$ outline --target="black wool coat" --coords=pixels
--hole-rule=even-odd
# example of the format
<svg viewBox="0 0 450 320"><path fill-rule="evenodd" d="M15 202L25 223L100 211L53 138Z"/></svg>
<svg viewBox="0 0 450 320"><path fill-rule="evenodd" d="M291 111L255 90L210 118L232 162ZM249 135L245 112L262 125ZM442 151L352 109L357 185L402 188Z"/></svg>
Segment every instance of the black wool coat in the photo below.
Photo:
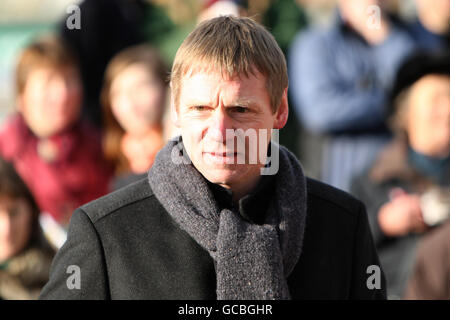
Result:
<svg viewBox="0 0 450 320"><path fill-rule="evenodd" d="M213 258L185 232L175 222L154 195L146 178L131 185L83 206L75 211L70 223L67 241L57 254L53 262L49 280L41 294L40 299L216 299L216 279ZM381 269L376 270L380 265L371 234L364 205L346 193L312 179L307 179L307 214L302 253L296 266L288 279L289 290L293 299L386 299L384 274Z"/></svg>

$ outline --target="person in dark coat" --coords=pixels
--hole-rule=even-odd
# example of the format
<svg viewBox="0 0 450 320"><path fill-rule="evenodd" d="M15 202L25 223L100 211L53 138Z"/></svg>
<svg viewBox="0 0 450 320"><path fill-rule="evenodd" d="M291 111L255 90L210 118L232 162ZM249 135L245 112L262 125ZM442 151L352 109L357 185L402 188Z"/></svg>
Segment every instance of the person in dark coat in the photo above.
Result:
<svg viewBox="0 0 450 320"><path fill-rule="evenodd" d="M306 177L296 157L276 142L277 132L285 125L288 115L287 92L288 80L284 55L268 31L249 18L223 16L202 22L186 39L177 52L171 76L172 119L182 134L170 141L158 154L147 178L83 206L73 214L66 243L59 251L53 263L49 281L41 293L41 299L288 299L382 299L386 297L384 274L380 267L363 203L344 192Z"/></svg>
<svg viewBox="0 0 450 320"><path fill-rule="evenodd" d="M403 297L407 281L413 269L418 246L423 236L432 228L437 228L449 216L450 208L450 56L444 53L436 53L418 52L409 58L400 69L393 89L390 121L396 137L382 150L366 173L355 179L353 186L353 194L364 202L367 207L371 227L378 253L386 275L389 298L396 299Z"/></svg>

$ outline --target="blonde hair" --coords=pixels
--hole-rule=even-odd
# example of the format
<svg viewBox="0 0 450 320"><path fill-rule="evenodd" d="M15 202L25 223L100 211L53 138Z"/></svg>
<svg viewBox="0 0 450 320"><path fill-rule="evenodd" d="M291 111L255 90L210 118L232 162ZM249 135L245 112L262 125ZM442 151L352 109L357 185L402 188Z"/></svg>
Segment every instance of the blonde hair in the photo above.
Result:
<svg viewBox="0 0 450 320"><path fill-rule="evenodd" d="M284 91L288 86L288 79L286 61L284 55L273 36L262 26L249 18L244 17L222 16L201 23L184 41L178 50L174 60L171 76L171 86L175 104L178 108L181 85L181 80L188 72L199 71L218 71L225 77L233 78L243 75L247 77L251 74L255 75L256 70L266 77L266 85L271 101L272 111L275 113L281 101Z"/></svg>

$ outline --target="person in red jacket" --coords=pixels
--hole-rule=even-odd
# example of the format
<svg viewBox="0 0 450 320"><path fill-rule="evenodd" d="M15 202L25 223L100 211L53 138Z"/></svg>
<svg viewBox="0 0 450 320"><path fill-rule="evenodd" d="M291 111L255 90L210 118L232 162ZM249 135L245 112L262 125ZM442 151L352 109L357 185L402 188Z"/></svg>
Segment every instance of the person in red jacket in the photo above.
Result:
<svg viewBox="0 0 450 320"><path fill-rule="evenodd" d="M17 103L17 112L7 119L0 132L0 155L12 163L33 194L41 211L49 214L60 224L67 225L72 212L77 207L107 193L110 173L102 157L100 138L100 134L89 125L80 120L82 95L82 88L76 59L67 46L58 37L48 36L36 40L24 49L19 59L16 71Z"/></svg>

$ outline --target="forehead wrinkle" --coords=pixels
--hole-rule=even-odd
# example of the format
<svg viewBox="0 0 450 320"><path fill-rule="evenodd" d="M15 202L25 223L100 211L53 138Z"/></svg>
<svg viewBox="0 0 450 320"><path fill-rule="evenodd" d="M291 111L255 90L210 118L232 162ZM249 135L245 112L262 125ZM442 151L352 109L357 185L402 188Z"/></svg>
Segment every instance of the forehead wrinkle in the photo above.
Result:
<svg viewBox="0 0 450 320"><path fill-rule="evenodd" d="M254 106L266 99L270 100L265 83L260 83L257 78L265 77L261 74L251 75L248 77L241 75L241 77L225 78L218 72L207 72L198 70L194 72L191 71L182 78L181 85L182 92L189 92L191 93L202 86L208 88L208 93L205 89L197 91L202 95L200 96L192 96L192 94L188 94L189 98L188 104L191 104L217 106L221 103L225 106ZM263 96L259 95L254 97L248 95L246 91L254 89L255 85L262 85ZM209 81L208 77L213 77L217 81ZM247 82L253 78L256 81ZM242 80L247 80L246 83Z"/></svg>

